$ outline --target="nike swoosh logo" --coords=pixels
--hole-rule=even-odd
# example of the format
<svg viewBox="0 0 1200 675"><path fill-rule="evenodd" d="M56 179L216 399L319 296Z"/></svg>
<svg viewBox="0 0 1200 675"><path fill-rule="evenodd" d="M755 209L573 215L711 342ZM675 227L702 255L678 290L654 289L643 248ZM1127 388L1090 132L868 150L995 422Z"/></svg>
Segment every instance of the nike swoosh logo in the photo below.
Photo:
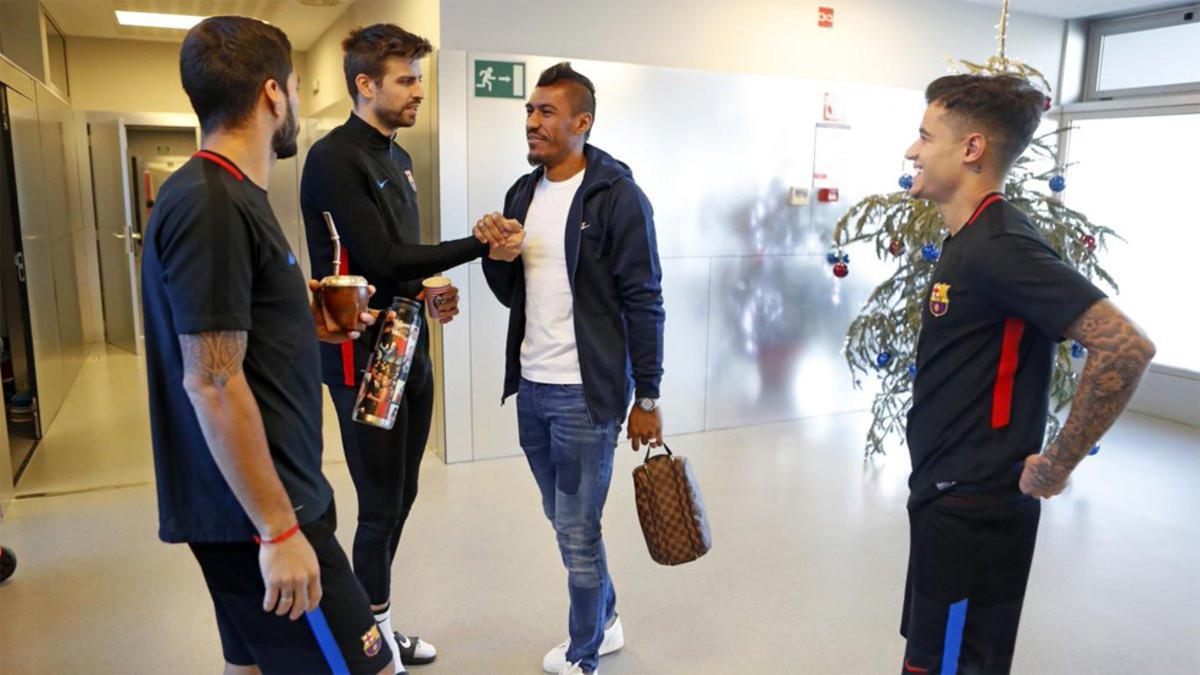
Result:
<svg viewBox="0 0 1200 675"><path fill-rule="evenodd" d="M377 181L377 187L381 189L387 184L388 180L389 179L384 179L380 181Z"/></svg>
<svg viewBox="0 0 1200 675"><path fill-rule="evenodd" d="M583 222L580 229L585 230L589 228L590 224L585 221L586 222Z"/></svg>

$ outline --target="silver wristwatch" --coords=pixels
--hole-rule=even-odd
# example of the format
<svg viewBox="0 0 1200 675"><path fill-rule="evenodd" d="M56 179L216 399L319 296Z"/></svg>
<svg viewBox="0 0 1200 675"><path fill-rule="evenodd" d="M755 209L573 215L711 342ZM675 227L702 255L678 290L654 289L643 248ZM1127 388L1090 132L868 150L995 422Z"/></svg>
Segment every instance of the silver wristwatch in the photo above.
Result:
<svg viewBox="0 0 1200 675"><path fill-rule="evenodd" d="M642 410L646 412L654 412L658 407L659 403L658 399L643 397L645 398L640 398L636 401L636 405Z"/></svg>

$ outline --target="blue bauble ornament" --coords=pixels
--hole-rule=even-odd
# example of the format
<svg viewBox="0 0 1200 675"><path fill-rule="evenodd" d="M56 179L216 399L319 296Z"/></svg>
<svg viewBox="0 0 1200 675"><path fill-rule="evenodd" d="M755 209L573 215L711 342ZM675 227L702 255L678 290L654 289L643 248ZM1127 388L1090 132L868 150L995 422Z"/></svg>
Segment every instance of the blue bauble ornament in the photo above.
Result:
<svg viewBox="0 0 1200 675"><path fill-rule="evenodd" d="M904 174L899 179L898 183L901 188L906 191L911 189L914 183L914 179L912 175L908 174Z"/></svg>
<svg viewBox="0 0 1200 675"><path fill-rule="evenodd" d="M911 380L916 378L917 372L917 366L914 364L910 364L908 367L908 374Z"/></svg>
<svg viewBox="0 0 1200 675"><path fill-rule="evenodd" d="M1100 446L1101 445L1097 444L1088 452L1089 456L1096 455L1100 452Z"/></svg>
<svg viewBox="0 0 1200 675"><path fill-rule="evenodd" d="M888 365L892 358L890 352L884 351L878 354L876 359L876 363L878 367L882 368Z"/></svg>
<svg viewBox="0 0 1200 675"><path fill-rule="evenodd" d="M1060 175L1056 175L1049 179L1049 185L1052 191L1056 193L1064 191L1066 186L1065 176Z"/></svg>
<svg viewBox="0 0 1200 675"><path fill-rule="evenodd" d="M834 250L830 250L826 256L827 263L832 265L838 262L839 258L838 253Z"/></svg>
<svg viewBox="0 0 1200 675"><path fill-rule="evenodd" d="M922 257L928 262L936 262L940 256L940 252L937 246L931 242L923 246L921 250Z"/></svg>
<svg viewBox="0 0 1200 675"><path fill-rule="evenodd" d="M847 253L843 253L841 257L840 262L848 264L850 261L850 257Z"/></svg>
<svg viewBox="0 0 1200 675"><path fill-rule="evenodd" d="M1086 353L1086 348L1080 343L1076 341L1071 346L1071 356L1076 359L1083 358Z"/></svg>

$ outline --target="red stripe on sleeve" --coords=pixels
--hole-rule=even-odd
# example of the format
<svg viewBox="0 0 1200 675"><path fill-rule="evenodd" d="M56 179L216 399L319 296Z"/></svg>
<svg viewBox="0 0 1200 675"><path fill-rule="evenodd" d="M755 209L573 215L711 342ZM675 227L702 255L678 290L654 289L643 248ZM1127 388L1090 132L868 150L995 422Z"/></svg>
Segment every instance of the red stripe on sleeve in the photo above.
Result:
<svg viewBox="0 0 1200 675"><path fill-rule="evenodd" d="M355 378L354 348L353 341L347 340L341 344L341 351L343 371L343 379L345 386L353 387L356 383ZM349 273L349 262L347 250L343 247L340 251L340 273L344 275Z"/></svg>
<svg viewBox="0 0 1200 675"><path fill-rule="evenodd" d="M994 391L991 424L993 429L1005 427L1010 423L1014 382L1019 363L1019 348L1025 324L1023 320L1009 317L1005 322L1003 340Z"/></svg>

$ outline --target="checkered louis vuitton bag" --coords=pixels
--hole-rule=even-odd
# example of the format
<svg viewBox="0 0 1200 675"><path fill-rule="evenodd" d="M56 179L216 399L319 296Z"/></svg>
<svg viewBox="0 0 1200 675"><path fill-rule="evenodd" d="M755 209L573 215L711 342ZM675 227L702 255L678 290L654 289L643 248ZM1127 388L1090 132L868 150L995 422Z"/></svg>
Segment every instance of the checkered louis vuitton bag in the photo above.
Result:
<svg viewBox="0 0 1200 675"><path fill-rule="evenodd" d="M633 470L637 512L652 560L664 565L676 565L692 561L704 555L713 546L706 511L692 467L686 458L674 455L668 447L664 445L667 454L651 457L648 447L645 462Z"/></svg>

